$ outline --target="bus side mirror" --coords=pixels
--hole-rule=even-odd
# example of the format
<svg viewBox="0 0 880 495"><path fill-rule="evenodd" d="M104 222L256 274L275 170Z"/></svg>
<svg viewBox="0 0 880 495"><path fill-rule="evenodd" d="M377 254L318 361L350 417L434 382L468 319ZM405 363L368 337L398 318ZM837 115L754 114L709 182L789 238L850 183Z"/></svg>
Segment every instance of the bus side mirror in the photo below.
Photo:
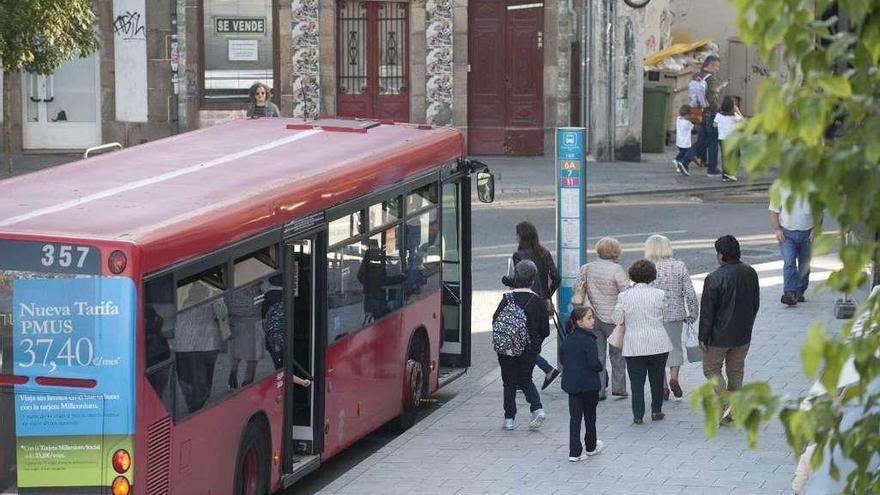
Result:
<svg viewBox="0 0 880 495"><path fill-rule="evenodd" d="M480 201L484 203L493 203L495 192L494 175L487 171L482 171L477 173L477 190Z"/></svg>

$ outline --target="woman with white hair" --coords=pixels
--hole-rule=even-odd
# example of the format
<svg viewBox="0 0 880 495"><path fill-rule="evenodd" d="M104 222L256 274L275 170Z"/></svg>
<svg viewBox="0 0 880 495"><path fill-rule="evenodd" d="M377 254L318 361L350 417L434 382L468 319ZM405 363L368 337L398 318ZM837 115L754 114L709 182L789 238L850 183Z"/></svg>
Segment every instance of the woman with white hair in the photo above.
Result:
<svg viewBox="0 0 880 495"><path fill-rule="evenodd" d="M664 379L663 396L667 400L671 389L675 397L680 398L683 394L679 381L679 370L683 362L682 331L684 321L692 324L696 321L698 314L698 304L696 294L686 266L684 262L673 258L673 252L670 241L667 237L660 235L652 235L645 241L645 257L656 265L657 277L650 285L665 291L666 313L664 319L664 325L674 348L669 354L667 364L669 370L668 385Z"/></svg>

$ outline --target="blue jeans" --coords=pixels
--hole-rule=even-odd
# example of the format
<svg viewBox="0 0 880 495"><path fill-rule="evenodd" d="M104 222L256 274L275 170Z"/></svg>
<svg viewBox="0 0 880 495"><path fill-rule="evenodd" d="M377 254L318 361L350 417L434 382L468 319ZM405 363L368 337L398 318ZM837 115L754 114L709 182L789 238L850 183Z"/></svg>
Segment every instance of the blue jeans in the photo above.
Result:
<svg viewBox="0 0 880 495"><path fill-rule="evenodd" d="M546 374L552 371L554 368L548 361L539 354L536 359L536 366L542 370Z"/></svg>
<svg viewBox="0 0 880 495"><path fill-rule="evenodd" d="M517 410L516 401L516 389L522 390L532 412L542 408L540 396L532 380L532 372L534 368L536 355L533 350L525 350L521 356L515 357L498 354L503 386L503 405L505 418L510 419L515 418Z"/></svg>
<svg viewBox="0 0 880 495"><path fill-rule="evenodd" d="M684 158L690 149L690 148L677 147L679 151L675 158L675 160L681 162Z"/></svg>
<svg viewBox="0 0 880 495"><path fill-rule="evenodd" d="M701 156L705 151L708 155L708 173L715 174L720 173L718 166L718 150L719 144L717 128L713 127L714 113L708 112L704 116L704 121L698 128L698 137L696 142L684 157L682 163L687 166L695 156Z"/></svg>
<svg viewBox="0 0 880 495"><path fill-rule="evenodd" d="M783 228L784 240L780 245L781 252L784 263L783 269L784 287L784 293L800 296L806 292L809 282L810 264L811 230L790 230Z"/></svg>

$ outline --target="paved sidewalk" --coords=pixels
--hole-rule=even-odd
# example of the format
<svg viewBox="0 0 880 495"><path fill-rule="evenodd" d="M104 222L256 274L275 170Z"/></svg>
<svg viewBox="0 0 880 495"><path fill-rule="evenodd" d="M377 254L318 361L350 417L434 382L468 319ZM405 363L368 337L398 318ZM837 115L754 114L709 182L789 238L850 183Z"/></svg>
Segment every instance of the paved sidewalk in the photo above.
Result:
<svg viewBox="0 0 880 495"><path fill-rule="evenodd" d="M520 393L518 427L514 432L502 431L502 387L497 367L483 377L477 386L463 392L407 432L397 438L319 492L323 494L532 494L743 494L788 494L796 462L785 441L781 424L775 420L760 433L757 450L748 449L744 432L731 427L721 428L715 440L704 437L702 412L690 412L689 391L704 382L700 364L686 364L680 377L686 393L684 400L665 403L666 420L655 423L648 418L643 426L633 426L629 400L609 399L598 406L598 436L607 444L604 453L578 464L567 462L568 421L567 398L556 382L541 394L549 418L539 432L527 431L528 407ZM834 333L844 322L833 318L831 308L836 295L808 293L808 301L790 309L779 303L782 279L780 261L755 266L761 278L761 306L746 367L746 381L769 380L775 391L796 396L810 388L801 368L800 351L809 323L823 320ZM814 259L811 281L824 280L838 264L832 257ZM693 276L699 293L705 274ZM550 356L555 342L545 343L545 356Z"/></svg>
<svg viewBox="0 0 880 495"><path fill-rule="evenodd" d="M686 177L677 172L672 163L673 152L663 154L643 154L642 162L601 162L587 161L587 201L602 201L612 196L722 189L732 189L752 186L768 188L776 175L768 174L754 178L740 177L740 181L735 183L722 183L719 177L707 177L703 168L692 167L690 177ZM535 169L550 177L555 174L553 156L541 157L474 157L487 164L496 176L496 189L500 201L551 199L556 195L552 179L534 185Z"/></svg>

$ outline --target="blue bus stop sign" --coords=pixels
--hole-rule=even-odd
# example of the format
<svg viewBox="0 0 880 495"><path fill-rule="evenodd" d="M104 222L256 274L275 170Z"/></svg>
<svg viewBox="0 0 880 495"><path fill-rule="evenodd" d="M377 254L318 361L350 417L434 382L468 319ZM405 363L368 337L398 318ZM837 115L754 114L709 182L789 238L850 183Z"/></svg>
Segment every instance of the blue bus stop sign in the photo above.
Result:
<svg viewBox="0 0 880 495"><path fill-rule="evenodd" d="M556 129L556 158L555 162L556 180L556 213L557 259L562 280L558 295L557 304L562 324L566 321L570 312L570 303L574 293L574 287L580 267L586 262L586 129L582 128L565 127Z"/></svg>

